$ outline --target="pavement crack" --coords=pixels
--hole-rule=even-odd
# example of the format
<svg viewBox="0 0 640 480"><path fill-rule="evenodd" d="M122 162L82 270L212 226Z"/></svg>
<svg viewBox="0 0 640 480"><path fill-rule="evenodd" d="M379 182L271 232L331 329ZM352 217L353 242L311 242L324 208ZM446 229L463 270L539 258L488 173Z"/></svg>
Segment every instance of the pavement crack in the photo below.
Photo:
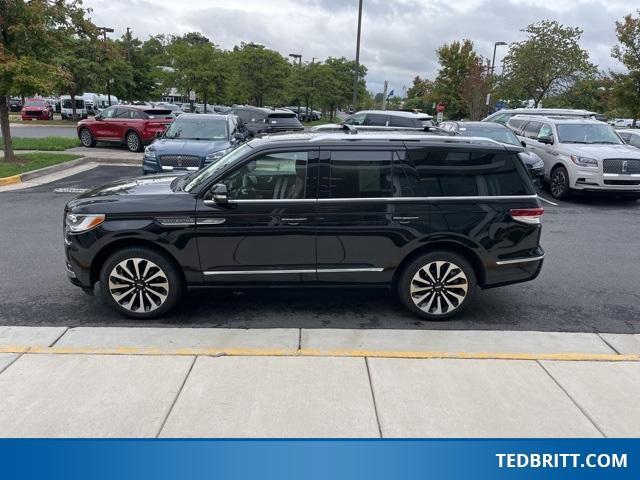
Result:
<svg viewBox="0 0 640 480"><path fill-rule="evenodd" d="M159 437L164 427L176 404L178 399L180 396L197 360L198 356L194 356L190 366L181 385L177 392L175 397L168 410L155 436L155 439Z"/></svg>
<svg viewBox="0 0 640 480"><path fill-rule="evenodd" d="M598 332L596 332L596 333L601 340L610 348L617 354L621 354L621 352L619 351L610 343Z"/></svg>
<svg viewBox="0 0 640 480"><path fill-rule="evenodd" d="M9 367L18 361L26 352L21 352L23 353L18 354L15 359L11 361L6 365L2 368L0 368L0 374L1 374L6 371Z"/></svg>
<svg viewBox="0 0 640 480"><path fill-rule="evenodd" d="M596 429L604 438L608 438L604 431L599 427L595 420L573 397L568 391L547 369L541 362L540 360L536 360L536 361L552 380L565 394L571 401L579 410L592 424Z"/></svg>
<svg viewBox="0 0 640 480"><path fill-rule="evenodd" d="M70 329L70 327L65 327L64 331L49 345L49 348L53 347Z"/></svg>
<svg viewBox="0 0 640 480"><path fill-rule="evenodd" d="M380 420L378 412L377 404L372 380L370 372L370 369L368 361L368 357L364 357L366 367L369 384L373 403L374 410L378 431L379 437L381 438L383 437Z"/></svg>
<svg viewBox="0 0 640 480"><path fill-rule="evenodd" d="M297 351L300 352L301 350L301 344L302 330L303 329L299 328L298 344Z"/></svg>

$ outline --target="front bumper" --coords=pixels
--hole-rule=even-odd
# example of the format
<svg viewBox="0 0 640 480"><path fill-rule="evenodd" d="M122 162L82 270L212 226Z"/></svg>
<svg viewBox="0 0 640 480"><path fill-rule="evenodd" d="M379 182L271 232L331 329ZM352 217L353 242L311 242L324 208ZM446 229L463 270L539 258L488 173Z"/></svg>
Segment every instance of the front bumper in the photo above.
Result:
<svg viewBox="0 0 640 480"><path fill-rule="evenodd" d="M544 166L540 168L531 168L527 167L528 172L531 180L537 192L542 191L544 179Z"/></svg>
<svg viewBox="0 0 640 480"><path fill-rule="evenodd" d="M640 193L640 174L606 174L601 171L594 169L579 168L571 174L571 188L578 190L587 191L622 192Z"/></svg>

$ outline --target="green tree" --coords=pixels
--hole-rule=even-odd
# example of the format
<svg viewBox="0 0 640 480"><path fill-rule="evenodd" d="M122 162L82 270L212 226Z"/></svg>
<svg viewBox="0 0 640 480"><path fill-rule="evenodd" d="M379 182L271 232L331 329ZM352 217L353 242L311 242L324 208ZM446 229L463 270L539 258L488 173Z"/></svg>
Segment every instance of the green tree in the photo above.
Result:
<svg viewBox="0 0 640 480"><path fill-rule="evenodd" d="M463 85L468 76L470 71L474 66L482 63L481 57L475 52L473 43L466 38L463 42L455 41L450 44L445 44L436 50L440 67L438 74L434 82L433 95L437 102L443 102L446 106L446 113L449 118L463 118L467 116L469 109L463 93Z"/></svg>
<svg viewBox="0 0 640 480"><path fill-rule="evenodd" d="M4 141L4 161L10 161L15 158L12 146L7 105L10 95L31 95L37 93L48 93L56 90L58 86L66 80L66 73L56 62L57 55L65 46L65 42L75 34L91 29L92 25L85 17L85 12L79 0L60 1L34 0L1 0L0 5L0 127Z"/></svg>
<svg viewBox="0 0 640 480"><path fill-rule="evenodd" d="M637 120L640 116L640 10L636 10L637 16L635 17L631 14L625 16L623 20L616 22L616 34L619 44L613 47L612 52L612 56L622 63L628 70L628 74L613 74L615 85L614 91L619 105L626 107L633 118L633 127L635 128Z"/></svg>
<svg viewBox="0 0 640 480"><path fill-rule="evenodd" d="M589 61L588 52L580 47L579 41L583 31L579 28L567 27L555 21L546 20L530 25L522 31L528 34L528 39L510 45L508 53L504 60L504 72L500 91L505 98L532 99L536 105L549 94L557 95L567 90L576 82L595 74L595 68Z"/></svg>

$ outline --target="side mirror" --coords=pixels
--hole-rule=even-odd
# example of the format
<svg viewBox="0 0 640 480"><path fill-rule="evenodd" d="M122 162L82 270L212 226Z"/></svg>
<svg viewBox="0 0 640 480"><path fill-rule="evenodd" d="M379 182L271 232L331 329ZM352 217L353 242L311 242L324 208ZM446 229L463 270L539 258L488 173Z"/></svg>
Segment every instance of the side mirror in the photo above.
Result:
<svg viewBox="0 0 640 480"><path fill-rule="evenodd" d="M245 136L243 133L237 132L236 132L233 137L236 141L243 141L245 140Z"/></svg>
<svg viewBox="0 0 640 480"><path fill-rule="evenodd" d="M159 139L163 137L164 133L164 131L157 131L155 134L155 138Z"/></svg>
<svg viewBox="0 0 640 480"><path fill-rule="evenodd" d="M228 193L226 185L222 184L215 184L211 189L212 198L216 203L225 204L228 202Z"/></svg>
<svg viewBox="0 0 640 480"><path fill-rule="evenodd" d="M550 136L541 136L536 139L541 143L550 145L554 143L554 141L553 136L549 135Z"/></svg>
<svg viewBox="0 0 640 480"><path fill-rule="evenodd" d="M523 147L527 147L527 143L523 140L520 142Z"/></svg>
<svg viewBox="0 0 640 480"><path fill-rule="evenodd" d="M103 115L102 114L98 114L93 118L98 121L99 121L103 119Z"/></svg>

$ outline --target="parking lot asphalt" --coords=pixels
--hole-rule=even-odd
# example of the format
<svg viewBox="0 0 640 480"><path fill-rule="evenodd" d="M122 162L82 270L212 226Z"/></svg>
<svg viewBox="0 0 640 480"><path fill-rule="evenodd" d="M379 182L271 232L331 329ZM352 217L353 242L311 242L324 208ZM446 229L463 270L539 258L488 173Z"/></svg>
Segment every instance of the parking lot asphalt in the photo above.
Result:
<svg viewBox="0 0 640 480"><path fill-rule="evenodd" d="M36 124L38 126L22 125L14 126L13 124L10 129L12 137L21 138L40 138L53 136L58 137L62 137L73 138L77 137L75 126L61 126Z"/></svg>
<svg viewBox="0 0 640 480"><path fill-rule="evenodd" d="M640 202L632 203L601 197L580 197L554 205L545 204L542 244L548 254L541 275L532 282L479 292L474 304L463 314L449 321L435 323L423 322L404 311L392 293L384 290L276 289L248 290L243 292L195 290L188 293L175 312L164 319L142 322L120 317L96 298L88 296L68 282L65 273L61 230L63 205L80 190L99 185L111 180L138 175L139 167L99 166L92 169L45 185L18 191L0 193L0 247L0 325L81 326L144 326L252 328L309 328L483 330L522 330L621 333L640 333L640 231L639 226Z"/></svg>

